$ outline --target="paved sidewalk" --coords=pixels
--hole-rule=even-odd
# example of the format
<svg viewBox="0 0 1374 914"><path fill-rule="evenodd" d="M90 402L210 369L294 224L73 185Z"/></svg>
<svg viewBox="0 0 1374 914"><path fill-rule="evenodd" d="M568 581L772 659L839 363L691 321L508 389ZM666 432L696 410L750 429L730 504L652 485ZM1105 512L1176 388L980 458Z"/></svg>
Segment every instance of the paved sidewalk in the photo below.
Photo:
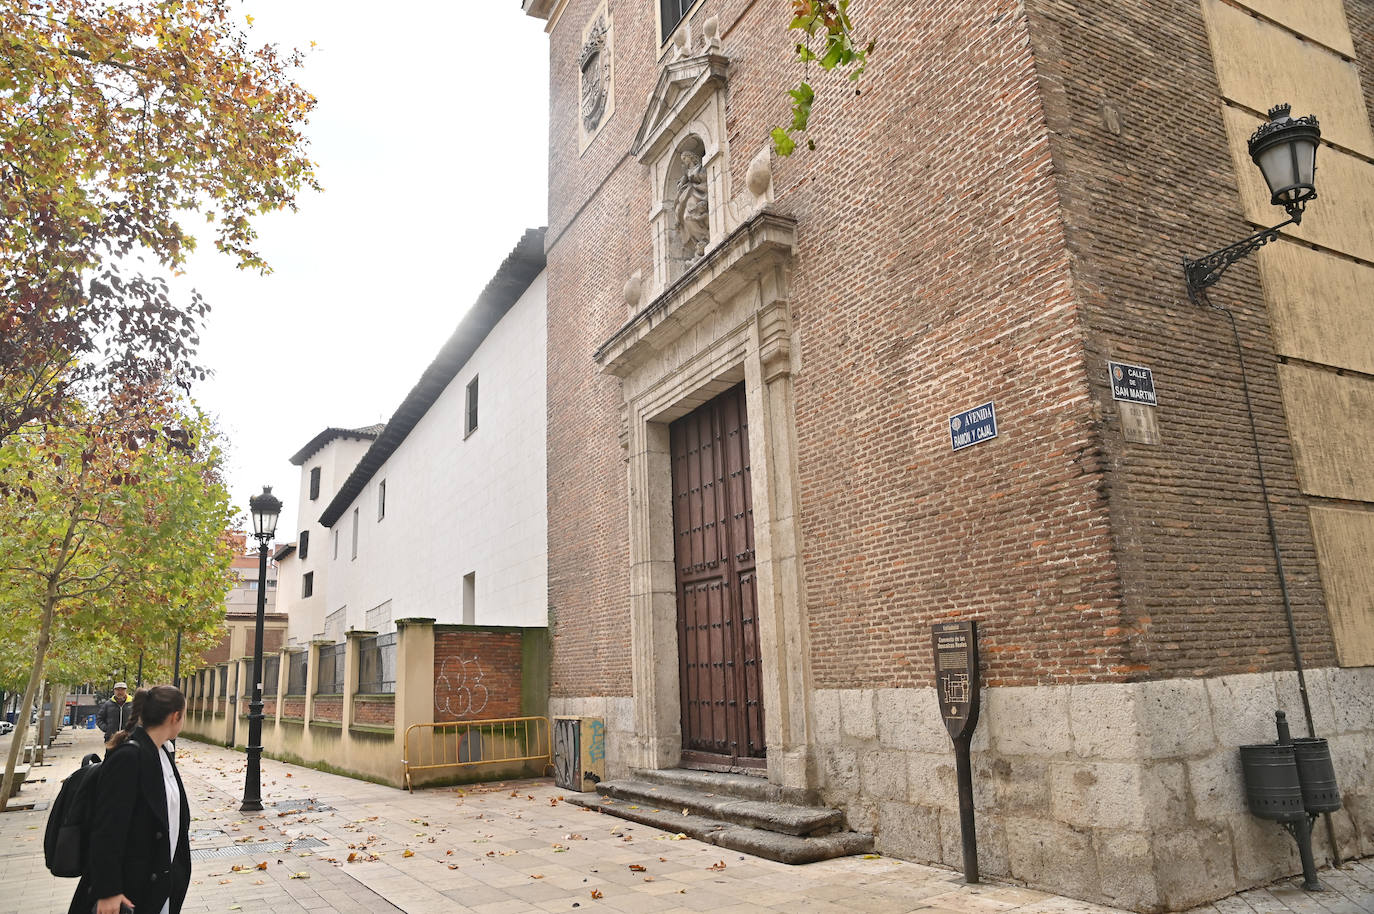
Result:
<svg viewBox="0 0 1374 914"><path fill-rule="evenodd" d="M855 857L791 868L570 806L549 781L529 781L455 789L405 792L265 759L263 765L264 814L239 814L245 763L244 754L183 740L177 759L192 807L193 880L184 910L188 914L274 914L378 912L481 914L584 910L624 912L790 912L902 914L1109 914L1111 909L1009 885L965 886L956 872L875 856ZM58 914L65 911L76 881L51 878L41 860L46 809L0 815L0 914ZM1318 897L1280 887L1248 893L1200 910L1211 914L1374 914L1374 868L1366 863L1322 876L1337 890ZM67 730L61 734L49 767L35 769L47 782L27 785L21 796L47 800L85 752L98 750L99 733Z"/></svg>

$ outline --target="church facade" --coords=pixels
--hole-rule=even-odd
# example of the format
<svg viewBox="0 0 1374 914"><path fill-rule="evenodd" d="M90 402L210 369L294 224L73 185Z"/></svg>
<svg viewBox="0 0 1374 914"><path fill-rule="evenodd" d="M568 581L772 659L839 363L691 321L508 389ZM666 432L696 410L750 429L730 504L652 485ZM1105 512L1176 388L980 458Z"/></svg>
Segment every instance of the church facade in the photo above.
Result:
<svg viewBox="0 0 1374 914"><path fill-rule="evenodd" d="M1374 133L1374 5L1366 0L1132 0L851 4L856 31L877 41L867 70L855 84L796 65L785 6L730 0L525 0L526 13L544 19L551 60L548 286L548 556L553 712L605 720L607 774L682 767L740 772L825 799L889 856L959 866L961 847L953 755L936 690L933 626L976 621L982 715L971 749L982 872L1133 910L1179 910L1296 871L1298 859L1286 834L1247 812L1238 746L1274 740L1274 711L1329 741L1345 803L1331 823L1341 857L1374 853L1374 525ZM1205 295L1189 296L1180 264L1280 221L1245 146L1278 102L1321 121L1318 194L1302 223L1236 265ZM800 74L817 87L811 148L780 159L768 139ZM1318 856L1333 853L1318 825Z"/></svg>

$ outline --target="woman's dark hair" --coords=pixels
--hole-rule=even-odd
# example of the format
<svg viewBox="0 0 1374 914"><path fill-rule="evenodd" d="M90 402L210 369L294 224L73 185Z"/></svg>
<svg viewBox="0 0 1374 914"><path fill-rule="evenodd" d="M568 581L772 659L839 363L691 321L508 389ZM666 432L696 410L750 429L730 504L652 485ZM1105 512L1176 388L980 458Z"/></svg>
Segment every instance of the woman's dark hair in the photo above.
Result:
<svg viewBox="0 0 1374 914"><path fill-rule="evenodd" d="M175 686L162 685L149 688L139 688L133 695L130 717L125 729L114 734L108 745L112 749L123 743L138 726L156 727L164 723L170 714L184 710L186 705L185 695Z"/></svg>

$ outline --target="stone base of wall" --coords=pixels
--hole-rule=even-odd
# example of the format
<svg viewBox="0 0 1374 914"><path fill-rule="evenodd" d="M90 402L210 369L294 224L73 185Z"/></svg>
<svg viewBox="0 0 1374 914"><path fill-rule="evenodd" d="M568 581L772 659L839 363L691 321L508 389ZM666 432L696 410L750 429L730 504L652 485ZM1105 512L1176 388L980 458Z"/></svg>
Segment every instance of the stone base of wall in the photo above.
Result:
<svg viewBox="0 0 1374 914"><path fill-rule="evenodd" d="M639 756L634 750L638 736L634 724L634 700L630 697L600 697L554 698L549 699L549 719L564 716L593 717L601 718L605 725L605 745L606 779L628 775L631 766L629 760Z"/></svg>
<svg viewBox="0 0 1374 914"><path fill-rule="evenodd" d="M1294 736L1307 735L1295 673L1271 673L1138 683L988 689L983 694L983 711L972 749L979 860L982 872L1078 898L1139 911L1178 911L1301 871L1294 843L1279 826L1248 814L1237 747L1275 741L1274 710L1286 710ZM932 688L893 690L833 690L815 692L815 748L825 802L845 808L852 828L875 833L878 851L895 857L960 867L961 853L954 759ZM1374 669L1323 669L1306 674L1317 734L1329 741L1345 808L1333 816L1342 857L1374 854ZM1320 821L1313 832L1318 863L1331 856Z"/></svg>

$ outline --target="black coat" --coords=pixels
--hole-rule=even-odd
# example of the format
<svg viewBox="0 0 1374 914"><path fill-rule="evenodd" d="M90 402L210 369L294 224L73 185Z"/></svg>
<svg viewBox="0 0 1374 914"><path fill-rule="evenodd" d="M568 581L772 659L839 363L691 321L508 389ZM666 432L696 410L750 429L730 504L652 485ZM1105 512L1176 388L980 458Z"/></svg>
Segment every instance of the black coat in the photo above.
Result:
<svg viewBox="0 0 1374 914"><path fill-rule="evenodd" d="M96 715L97 726L105 735L107 740L116 732L125 728L129 721L132 708L132 699L127 699L122 703L117 703L112 699L108 699L100 705Z"/></svg>
<svg viewBox="0 0 1374 914"><path fill-rule="evenodd" d="M98 899L124 893L135 905L135 914L159 914L164 902L170 900L170 914L179 914L190 883L189 813L185 789L173 763L180 799L180 818L174 827L176 853L169 856L167 807L162 768L156 753L162 752L140 726L127 741L109 752L100 770L90 836L87 872L80 880L68 914L89 914Z"/></svg>

